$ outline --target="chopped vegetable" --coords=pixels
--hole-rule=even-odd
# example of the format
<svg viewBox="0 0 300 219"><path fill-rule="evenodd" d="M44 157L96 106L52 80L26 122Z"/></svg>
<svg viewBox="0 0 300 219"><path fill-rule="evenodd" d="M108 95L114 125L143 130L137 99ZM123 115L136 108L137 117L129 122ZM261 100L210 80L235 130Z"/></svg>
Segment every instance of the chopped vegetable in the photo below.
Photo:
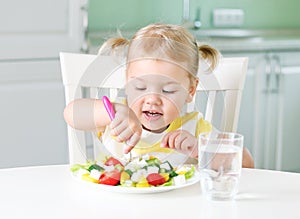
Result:
<svg viewBox="0 0 300 219"><path fill-rule="evenodd" d="M94 164L95 163L91 163L89 160L87 163L83 164L75 164L71 167L71 171L74 172L79 171L77 170L83 169L88 170L90 166Z"/></svg>
<svg viewBox="0 0 300 219"><path fill-rule="evenodd" d="M166 182L170 179L170 175L167 173L160 173L160 175L164 178Z"/></svg>
<svg viewBox="0 0 300 219"><path fill-rule="evenodd" d="M120 181L121 186L122 184L126 184L124 183L128 180L130 180L130 175L125 171L124 170L121 174Z"/></svg>
<svg viewBox="0 0 300 219"><path fill-rule="evenodd" d="M120 171L120 172L123 171L124 167L124 166L120 164L117 164L113 167L116 167L114 168Z"/></svg>
<svg viewBox="0 0 300 219"><path fill-rule="evenodd" d="M169 174L169 175L171 178L177 176L178 175L173 169Z"/></svg>
<svg viewBox="0 0 300 219"><path fill-rule="evenodd" d="M90 171L94 169L99 170L97 171L103 172L104 170L105 169L97 164L91 164L93 165L89 166L88 170Z"/></svg>
<svg viewBox="0 0 300 219"><path fill-rule="evenodd" d="M87 172L86 174L83 174L81 178L86 181L93 182L94 183L98 183L98 180L91 177L90 176Z"/></svg>
<svg viewBox="0 0 300 219"><path fill-rule="evenodd" d="M166 181L164 177L157 173L152 173L148 175L147 178L146 178L149 184L155 186L161 185L165 183Z"/></svg>
<svg viewBox="0 0 300 219"><path fill-rule="evenodd" d="M150 186L146 178L145 177L141 177L136 185L136 187L149 187Z"/></svg>
<svg viewBox="0 0 300 219"><path fill-rule="evenodd" d="M108 172L106 172L102 173L99 179L99 183L101 184L110 185L114 185L112 186L117 185L120 181L120 179L121 173L116 169Z"/></svg>
<svg viewBox="0 0 300 219"><path fill-rule="evenodd" d="M193 174L194 176L195 170L195 166L191 166L189 170L183 175L185 175L185 179L189 179L192 178Z"/></svg>
<svg viewBox="0 0 300 219"><path fill-rule="evenodd" d="M90 175L89 176L97 180L97 184L98 182L98 181L102 173L102 172L99 171L95 169L94 169L90 171Z"/></svg>
<svg viewBox="0 0 300 219"><path fill-rule="evenodd" d="M112 166L110 165L116 166L114 165L120 164L122 166L124 165L118 160L113 157L109 157L104 164L107 166Z"/></svg>
<svg viewBox="0 0 300 219"><path fill-rule="evenodd" d="M163 162L161 165L160 163L160 168L163 169L164 169L168 172L172 170L173 168L171 164L167 161Z"/></svg>
<svg viewBox="0 0 300 219"><path fill-rule="evenodd" d="M131 177L133 173L131 170L127 169L128 170L123 171L129 174Z"/></svg>
<svg viewBox="0 0 300 219"><path fill-rule="evenodd" d="M186 183L186 180L184 175L177 175L179 176L175 176L173 179L175 185L178 186L182 185Z"/></svg>
<svg viewBox="0 0 300 219"><path fill-rule="evenodd" d="M160 186L172 186L173 184L173 180L170 180L165 183Z"/></svg>
<svg viewBox="0 0 300 219"><path fill-rule="evenodd" d="M150 159L146 161L148 165L149 166L153 166L154 165L155 166L160 167L160 163L161 163L159 159L155 157L151 157Z"/></svg>

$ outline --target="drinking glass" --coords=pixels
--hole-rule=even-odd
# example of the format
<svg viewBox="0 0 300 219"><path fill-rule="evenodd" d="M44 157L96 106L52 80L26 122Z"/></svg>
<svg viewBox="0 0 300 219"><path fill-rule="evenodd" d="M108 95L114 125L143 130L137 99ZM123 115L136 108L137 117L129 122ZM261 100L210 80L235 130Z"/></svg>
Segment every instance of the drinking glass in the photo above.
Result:
<svg viewBox="0 0 300 219"><path fill-rule="evenodd" d="M201 187L203 193L208 199L213 200L232 200L238 191L239 180L241 172L242 165L243 143L243 137L241 134L228 132L213 132L207 133L200 134L199 139L199 167Z"/></svg>

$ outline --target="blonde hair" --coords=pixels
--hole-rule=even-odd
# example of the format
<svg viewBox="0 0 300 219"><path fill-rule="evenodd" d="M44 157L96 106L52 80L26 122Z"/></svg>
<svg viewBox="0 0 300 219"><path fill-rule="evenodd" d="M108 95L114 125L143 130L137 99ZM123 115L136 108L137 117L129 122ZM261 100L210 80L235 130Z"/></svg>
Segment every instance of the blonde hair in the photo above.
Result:
<svg viewBox="0 0 300 219"><path fill-rule="evenodd" d="M188 30L181 26L168 24L152 24L139 29L130 41L124 38L117 38L111 39L104 43L98 53L107 55L112 54L120 56L126 56L127 62L133 61L137 59L146 58L150 58L166 60L176 63L182 67L194 77L196 78L199 66L200 59L209 63L209 71L212 71L218 65L219 51L208 45L198 45L193 35Z"/></svg>

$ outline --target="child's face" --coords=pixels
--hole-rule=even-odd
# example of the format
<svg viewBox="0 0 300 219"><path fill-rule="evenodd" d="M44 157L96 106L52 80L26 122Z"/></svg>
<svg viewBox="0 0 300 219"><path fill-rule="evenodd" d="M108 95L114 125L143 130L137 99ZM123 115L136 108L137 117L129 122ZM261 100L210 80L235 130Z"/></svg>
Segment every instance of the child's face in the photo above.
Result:
<svg viewBox="0 0 300 219"><path fill-rule="evenodd" d="M180 112L185 103L191 101L195 90L195 86L191 86L191 82L187 72L183 68L169 62L158 60L144 59L146 60L141 60L130 63L127 70L127 84L126 89L128 105L135 113L145 128L154 132L163 132L173 120L180 116Z"/></svg>

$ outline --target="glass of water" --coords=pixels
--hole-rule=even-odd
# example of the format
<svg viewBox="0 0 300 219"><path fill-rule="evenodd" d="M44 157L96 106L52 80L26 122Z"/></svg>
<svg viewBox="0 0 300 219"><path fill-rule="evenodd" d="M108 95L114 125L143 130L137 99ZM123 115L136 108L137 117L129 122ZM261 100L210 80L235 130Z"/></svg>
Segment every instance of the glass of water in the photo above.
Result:
<svg viewBox="0 0 300 219"><path fill-rule="evenodd" d="M232 200L235 196L238 191L239 181L242 165L243 143L243 137L241 134L228 132L213 132L209 133L204 133L200 134L199 139L199 167L201 187L203 193L208 199L213 200Z"/></svg>

